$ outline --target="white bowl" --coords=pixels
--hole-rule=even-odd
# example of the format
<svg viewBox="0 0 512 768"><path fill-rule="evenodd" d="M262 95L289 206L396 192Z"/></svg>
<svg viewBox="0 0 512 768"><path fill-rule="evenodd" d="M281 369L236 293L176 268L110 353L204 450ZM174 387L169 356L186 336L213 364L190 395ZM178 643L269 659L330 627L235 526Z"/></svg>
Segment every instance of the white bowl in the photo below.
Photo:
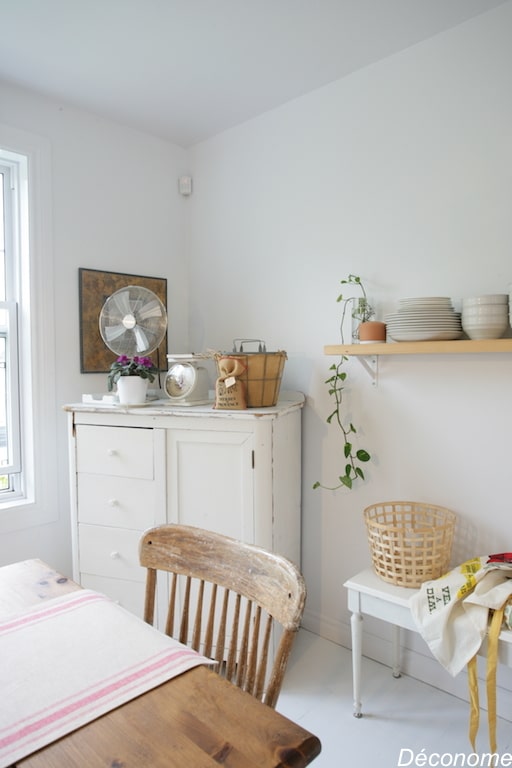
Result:
<svg viewBox="0 0 512 768"><path fill-rule="evenodd" d="M493 320L494 319L500 319L507 316L509 312L507 305L478 305L480 306L468 307L463 306L462 313L462 318L467 317L465 318L479 319L484 318Z"/></svg>
<svg viewBox="0 0 512 768"><path fill-rule="evenodd" d="M475 297L465 298L462 299L462 306L464 307L468 306L487 305L504 305L508 304L508 294L487 294Z"/></svg>
<svg viewBox="0 0 512 768"><path fill-rule="evenodd" d="M467 321L463 320L462 325L463 329L470 339L494 339L501 338L507 329L508 325L507 321L499 323L495 322L482 322L482 323Z"/></svg>

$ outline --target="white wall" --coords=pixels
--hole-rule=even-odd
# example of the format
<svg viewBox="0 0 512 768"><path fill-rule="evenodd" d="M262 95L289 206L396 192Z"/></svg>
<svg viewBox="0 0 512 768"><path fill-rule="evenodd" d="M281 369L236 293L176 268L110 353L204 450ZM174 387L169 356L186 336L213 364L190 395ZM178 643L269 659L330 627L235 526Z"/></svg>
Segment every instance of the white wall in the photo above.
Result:
<svg viewBox="0 0 512 768"><path fill-rule="evenodd" d="M477 554L510 549L508 456L512 419L510 403L512 360L500 355L381 358L378 388L374 388L357 360L350 361L349 417L359 428L362 443L373 455L365 483L350 492L312 491L314 480L332 481L339 467L340 437L324 421L331 408L324 383L331 360L323 356L323 344L338 342L340 280L352 271L362 276L382 318L405 295L447 295L457 304L464 295L505 291L512 280L510 215L512 94L510 89L512 10L510 3L487 14L186 151L25 91L0 84L0 122L47 137L52 149L53 235L57 306L57 405L77 400L82 392L104 390L104 376L79 375L78 267L86 267L164 276L169 279L170 347L175 351L230 348L234 336L264 337L270 349L285 348L289 355L282 386L307 393L303 422L303 569L308 585L306 626L343 644L350 642L343 580L370 563L361 512L367 504L384 499L422 499L454 508L461 520L453 561ZM0 539L0 563L37 555L70 572L65 418L61 412L58 425L60 518L57 524ZM177 195L176 178L192 169L195 194L188 200ZM377 625L373 654L382 646Z"/></svg>
<svg viewBox="0 0 512 768"><path fill-rule="evenodd" d="M348 416L359 428L361 442L373 455L365 483L351 491L329 492L311 489L316 478L331 482L343 465L338 433L324 421L331 408L324 383L331 360L323 355L323 345L338 342L340 280L352 272L362 276L382 318L402 296L451 296L459 308L461 297L488 292L506 293L512 280L511 186L512 62L512 8L511 3L196 146L192 152L194 195L191 228L191 339L194 346L229 349L233 336L263 337L269 349L286 348L288 356L283 386L307 393L303 425L303 568L308 586L306 626L347 645L349 636L344 580L370 563L361 510L372 502L395 499L425 500L455 509L461 520L453 560L510 548L510 461L512 358L498 355L381 358L377 389L355 359L349 362Z"/></svg>
<svg viewBox="0 0 512 768"><path fill-rule="evenodd" d="M185 199L178 194L177 178L188 170L186 153L178 147L23 90L0 83L0 123L42 137L50 145L53 222L46 223L52 229L55 306L56 383L58 459L54 480L59 486L59 520L54 524L2 535L0 539L0 564L38 556L71 574L71 560L69 524L69 487L67 469L66 417L61 405L80 400L83 392L106 391L106 374L80 375L78 284L79 267L168 278L169 332L170 343L179 350L188 349L188 284L185 247Z"/></svg>

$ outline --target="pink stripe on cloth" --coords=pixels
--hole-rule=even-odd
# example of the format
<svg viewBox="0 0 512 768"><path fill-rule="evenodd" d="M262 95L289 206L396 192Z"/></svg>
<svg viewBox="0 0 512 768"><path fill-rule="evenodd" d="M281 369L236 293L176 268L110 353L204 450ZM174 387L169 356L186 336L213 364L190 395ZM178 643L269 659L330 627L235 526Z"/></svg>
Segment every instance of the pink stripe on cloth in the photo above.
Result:
<svg viewBox="0 0 512 768"><path fill-rule="evenodd" d="M98 593L86 589L50 601L43 606L19 614L0 623L0 682L2 693L0 704L0 768L5 768L25 756L127 701L199 664L212 664L209 660L151 627Z"/></svg>
<svg viewBox="0 0 512 768"><path fill-rule="evenodd" d="M8 632L17 630L22 627L45 620L54 616L59 613L66 612L73 610L87 602L101 600L109 600L106 596L100 593L93 593L88 591L87 595L81 592L72 593L74 599L70 599L69 604L61 605L58 599L52 600L47 603L41 608L32 610L26 614L17 615L8 620L2 621L0 625L0 637Z"/></svg>

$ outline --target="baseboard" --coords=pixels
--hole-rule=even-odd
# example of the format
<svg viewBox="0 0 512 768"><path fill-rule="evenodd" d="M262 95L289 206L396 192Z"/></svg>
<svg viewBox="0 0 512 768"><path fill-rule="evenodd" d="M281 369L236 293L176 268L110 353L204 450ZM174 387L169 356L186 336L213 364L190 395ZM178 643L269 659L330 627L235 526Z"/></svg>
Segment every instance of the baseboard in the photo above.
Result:
<svg viewBox="0 0 512 768"><path fill-rule="evenodd" d="M302 626L313 633L336 644L347 648L351 648L351 639L350 628L347 624L329 619L319 614L306 609L303 616Z"/></svg>

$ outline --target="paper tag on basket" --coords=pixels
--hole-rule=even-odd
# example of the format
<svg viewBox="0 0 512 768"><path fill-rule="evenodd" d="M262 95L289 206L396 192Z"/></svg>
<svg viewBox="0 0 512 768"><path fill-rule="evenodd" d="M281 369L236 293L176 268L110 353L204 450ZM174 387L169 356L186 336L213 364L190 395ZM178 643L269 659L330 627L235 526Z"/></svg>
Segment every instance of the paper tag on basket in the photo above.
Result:
<svg viewBox="0 0 512 768"><path fill-rule="evenodd" d="M219 378L216 383L216 395L215 408L217 409L238 410L245 409L247 408L244 385L242 381L237 380L233 386L228 389L225 384L226 383Z"/></svg>

